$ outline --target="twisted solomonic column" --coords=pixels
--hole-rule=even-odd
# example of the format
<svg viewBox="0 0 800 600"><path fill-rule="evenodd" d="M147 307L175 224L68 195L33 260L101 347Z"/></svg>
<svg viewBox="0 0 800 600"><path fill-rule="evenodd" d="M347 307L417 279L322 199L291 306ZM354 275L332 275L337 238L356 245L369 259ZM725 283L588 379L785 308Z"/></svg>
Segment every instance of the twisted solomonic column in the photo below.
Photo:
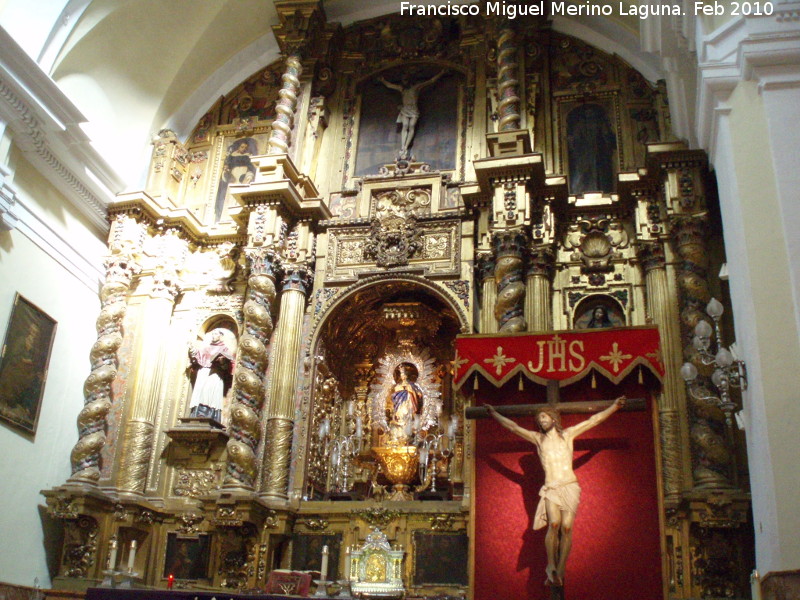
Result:
<svg viewBox="0 0 800 600"><path fill-rule="evenodd" d="M280 260L277 254L270 249L258 247L245 249L250 272L244 308L244 324L238 347L237 359L233 380L233 400L230 413L229 440L227 446L228 455L224 487L253 490L257 474L256 449L260 440L261 414L265 393L265 375L268 359L267 347L273 329L272 308L276 295L276 282L280 274Z"/></svg>
<svg viewBox="0 0 800 600"><path fill-rule="evenodd" d="M275 108L277 115L272 124L272 131L268 143L268 154L287 154L291 140L291 136L300 85L300 77L302 73L302 65L299 53L293 53L286 58L286 69L282 76L283 85L279 93L279 98Z"/></svg>
<svg viewBox="0 0 800 600"><path fill-rule="evenodd" d="M677 276L680 296L684 355L685 361L692 361L697 357L691 341L695 327L700 320L707 320L704 309L710 299L707 278L708 254L705 242L707 234L707 220L701 216L675 216L671 223L674 249L680 260ZM729 489L733 486L730 476L733 463L733 450L727 443L725 416L713 401L696 398L688 394L692 455L692 469L695 488L708 489ZM695 362L701 375L697 385L701 386L703 396L713 395L704 382L710 374L706 366Z"/></svg>
<svg viewBox="0 0 800 600"><path fill-rule="evenodd" d="M133 276L137 274L141 268L137 261L145 234L143 226L128 216L119 215L112 224L109 245L111 253L103 260L107 275L100 291L101 310L96 323L98 337L90 352L92 371L84 383L85 404L78 416L79 439L71 451L72 475L68 481L95 484L100 476L100 454L106 440L106 417L112 405L112 384L117 375L118 361L117 353L123 341L122 323L127 309L127 296Z"/></svg>
<svg viewBox="0 0 800 600"><path fill-rule="evenodd" d="M506 20L500 30L497 43L498 99L499 131L512 131L520 129L520 117L517 72L517 62L516 58L517 50L514 31L509 21Z"/></svg>
<svg viewBox="0 0 800 600"><path fill-rule="evenodd" d="M496 261L495 272L495 278L497 285L497 299L495 307L495 316L499 325L499 331L508 333L525 331L524 304L526 287L523 281L523 268L524 264L523 255L526 239L522 231L507 231L494 234L495 257Z"/></svg>

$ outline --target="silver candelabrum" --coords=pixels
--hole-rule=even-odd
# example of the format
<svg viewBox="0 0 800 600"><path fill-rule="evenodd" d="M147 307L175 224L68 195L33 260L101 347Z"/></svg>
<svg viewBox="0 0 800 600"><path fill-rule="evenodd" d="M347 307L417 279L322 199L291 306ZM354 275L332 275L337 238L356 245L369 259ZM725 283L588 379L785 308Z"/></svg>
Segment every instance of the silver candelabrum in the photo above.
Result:
<svg viewBox="0 0 800 600"><path fill-rule="evenodd" d="M703 365L715 367L710 380L718 390L720 395L711 394L697 381L698 369L692 362L685 362L679 371L685 382L689 393L694 399L714 402L724 413L729 428L733 427L733 415L736 405L731 399L730 392L732 388L747 390L747 377L745 363L737 358L732 351L724 346L720 325L720 319L724 311L723 305L712 297L705 310L714 323L713 328L705 319L698 322L695 328L692 343L698 354L698 359Z"/></svg>
<svg viewBox="0 0 800 600"><path fill-rule="evenodd" d="M365 441L361 416L356 416L353 409L354 403L350 401L347 405L347 413L342 415L343 428L339 433L331 433L329 417L325 417L319 427L318 437L324 445L324 455L329 468L328 491L343 493L351 491L351 475L355 458L362 452Z"/></svg>
<svg viewBox="0 0 800 600"><path fill-rule="evenodd" d="M449 421L445 432L440 423L438 431L429 433L417 432L416 444L419 449L419 471L420 481L424 485L430 471L431 492L436 492L436 483L438 475L438 464L440 460L452 457L455 447L455 435L458 424L458 417L454 415Z"/></svg>

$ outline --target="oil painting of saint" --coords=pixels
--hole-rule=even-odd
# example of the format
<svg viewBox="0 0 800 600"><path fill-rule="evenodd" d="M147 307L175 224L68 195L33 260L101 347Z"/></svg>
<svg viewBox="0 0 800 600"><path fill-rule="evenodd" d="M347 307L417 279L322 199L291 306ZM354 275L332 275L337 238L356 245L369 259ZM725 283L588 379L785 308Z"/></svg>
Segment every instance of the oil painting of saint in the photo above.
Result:
<svg viewBox="0 0 800 600"><path fill-rule="evenodd" d="M29 433L35 433L46 379L50 355L56 328L56 322L30 302L17 294L14 303L0 359L0 418Z"/></svg>
<svg viewBox="0 0 800 600"><path fill-rule="evenodd" d="M220 221L225 204L229 184L248 184L255 178L256 170L251 160L252 156L258 153L256 140L251 137L236 139L228 148L228 152L225 158L216 198L215 207L215 223Z"/></svg>

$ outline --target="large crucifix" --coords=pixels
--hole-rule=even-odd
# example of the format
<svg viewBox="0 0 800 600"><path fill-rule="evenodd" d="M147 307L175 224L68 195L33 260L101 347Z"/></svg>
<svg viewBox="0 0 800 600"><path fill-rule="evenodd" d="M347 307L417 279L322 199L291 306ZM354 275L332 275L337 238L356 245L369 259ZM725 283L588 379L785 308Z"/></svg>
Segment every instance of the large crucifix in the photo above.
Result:
<svg viewBox="0 0 800 600"><path fill-rule="evenodd" d="M545 474L545 482L540 492L541 497L534 519L534 530L548 526L545 542L547 553L547 582L551 587L551 600L563 600L563 586L566 561L571 547L571 533L580 496L580 488L572 467L574 439L605 420L618 410L643 410L646 404L643 399L628 400L623 396L611 401L591 401L559 403L559 382L550 380L547 389L547 403L496 407L489 405L467 408L465 417L473 419L491 416L506 428L535 445ZM560 413L594 413L591 417L566 429L560 427ZM524 429L506 415L523 416L535 414L541 432Z"/></svg>

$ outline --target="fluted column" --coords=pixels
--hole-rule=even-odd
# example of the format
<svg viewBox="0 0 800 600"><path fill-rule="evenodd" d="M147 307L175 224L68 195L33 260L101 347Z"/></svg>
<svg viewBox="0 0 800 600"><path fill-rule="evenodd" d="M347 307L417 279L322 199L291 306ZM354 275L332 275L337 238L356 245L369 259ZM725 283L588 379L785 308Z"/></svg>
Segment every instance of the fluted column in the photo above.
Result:
<svg viewBox="0 0 800 600"><path fill-rule="evenodd" d="M552 278L555 256L551 245L534 247L529 254L526 284L525 307L525 318L528 324L528 330L532 332L543 331L548 331L552 329Z"/></svg>
<svg viewBox="0 0 800 600"><path fill-rule="evenodd" d="M702 396L713 396L706 383L710 374L707 367L696 361L697 355L691 343L695 326L701 320L708 320L703 309L710 299L707 280L708 254L706 246L707 222L704 215L673 217L671 224L672 242L676 253L680 259L677 276L680 293L683 358L688 361L694 361L700 373L697 385L702 387ZM707 489L732 488L730 473L732 463L732 449L728 446L724 414L713 401L696 399L689 393L688 398L694 487Z"/></svg>
<svg viewBox="0 0 800 600"><path fill-rule="evenodd" d="M665 497L667 504L676 504L679 500L683 485L683 444L681 440L680 415L685 402L685 386L678 373L682 362L682 354L679 310L669 288L664 249L660 241L640 243L638 256L644 271L649 314L659 328L660 346L665 367L665 374L663 382L663 393L659 407L659 417L662 454L662 470Z"/></svg>
<svg viewBox="0 0 800 600"><path fill-rule="evenodd" d="M266 442L264 460L263 496L281 500L287 497L292 438L303 320L307 295L311 287L311 272L306 265L292 265L287 267L280 300L279 319L274 342L276 350L273 360L270 402L266 427Z"/></svg>
<svg viewBox="0 0 800 600"><path fill-rule="evenodd" d="M163 372L164 356L164 332L168 331L175 300L179 290L175 282L154 276L150 293L138 332L140 339L136 362L137 369L130 400L132 407L122 435L120 468L116 487L122 491L140 494L144 493L154 436L154 422L162 379L167 375Z"/></svg>
<svg viewBox="0 0 800 600"><path fill-rule="evenodd" d="M283 85L279 93L279 98L276 104L276 117L272 123L272 131L268 143L268 154L287 154L291 141L291 133L294 121L294 116L297 106L297 100L300 87L300 77L302 73L302 64L299 52L295 52L286 57L286 69L282 76Z"/></svg>
<svg viewBox="0 0 800 600"><path fill-rule="evenodd" d="M514 30L509 20L505 20L499 29L497 42L498 98L499 131L511 131L520 129L520 117L517 72L517 48Z"/></svg>
<svg viewBox="0 0 800 600"><path fill-rule="evenodd" d="M499 331L508 333L525 331L526 327L524 315L525 285L522 280L523 276L525 237L521 231L503 231L495 234L493 239L495 250L495 278L497 286L497 299L495 307L495 317L498 323Z"/></svg>
<svg viewBox="0 0 800 600"><path fill-rule="evenodd" d="M481 297L479 317L479 333L497 333L497 320L494 315L494 310L497 299L497 285L495 279L495 263L493 255L485 251L477 256L476 261L475 272L480 291Z"/></svg>
<svg viewBox="0 0 800 600"><path fill-rule="evenodd" d="M233 400L231 408L229 432L230 436L227 446L228 459L224 484L225 488L253 490L257 473L256 449L260 440L261 424L261 413L264 401L265 374L268 360L267 348L273 328L272 310L276 294L276 282L280 275L280 259L274 251L265 247L249 247L245 251L250 271L244 309L244 326L239 342L236 366L233 376Z"/></svg>
<svg viewBox="0 0 800 600"><path fill-rule="evenodd" d="M72 482L95 484L100 476L100 453L106 441L106 417L112 405L111 386L117 374L118 360L117 352L123 341L122 323L127 309L127 297L132 278L141 269L138 260L145 233L143 226L134 219L121 214L113 221L109 238L110 253L104 260L106 275L100 294L102 308L96 323L98 337L90 352L92 371L84 383L85 404L78 417L79 439L71 451Z"/></svg>

